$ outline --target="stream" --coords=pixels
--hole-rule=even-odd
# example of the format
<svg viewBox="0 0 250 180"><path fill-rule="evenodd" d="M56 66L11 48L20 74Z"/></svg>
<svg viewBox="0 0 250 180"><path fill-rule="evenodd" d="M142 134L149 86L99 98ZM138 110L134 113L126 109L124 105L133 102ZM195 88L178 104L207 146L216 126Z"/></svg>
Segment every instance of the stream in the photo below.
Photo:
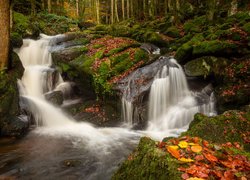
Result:
<svg viewBox="0 0 250 180"><path fill-rule="evenodd" d="M205 114L211 115L215 114L214 103L214 98L208 95L208 102L202 106L197 104L193 94L188 89L187 82L183 71L181 67L175 60L171 60L170 65L164 67L158 72L151 89L149 101L150 114L149 124L146 130L142 131L138 131L123 127L99 128L87 122L77 122L71 117L66 114L58 107L47 101L44 94L55 90L64 85L68 85L63 80L59 74L55 74L55 70L52 65L53 64L50 52L52 48L63 48L54 46L57 38L61 38L62 34L54 37L43 35L37 41L28 39L24 40L24 44L20 49L16 50L20 58L25 69L23 77L18 82L20 98L28 102L28 108L33 116L35 124L24 138L18 140L10 139L0 139L0 179L8 178L11 179L60 179L110 179L113 172L117 169L119 165L132 151L138 143L141 136L149 136L155 139L159 140L167 136L176 136L182 132L187 130L188 126L196 112L201 112ZM125 98L122 102L125 109L123 111L125 119L130 123L132 123L133 106Z"/></svg>

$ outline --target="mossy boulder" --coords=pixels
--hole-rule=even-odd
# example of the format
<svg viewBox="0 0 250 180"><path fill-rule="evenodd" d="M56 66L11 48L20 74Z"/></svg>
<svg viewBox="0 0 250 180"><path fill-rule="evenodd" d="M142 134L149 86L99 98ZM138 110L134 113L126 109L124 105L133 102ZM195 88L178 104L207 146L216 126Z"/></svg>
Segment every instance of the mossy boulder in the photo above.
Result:
<svg viewBox="0 0 250 180"><path fill-rule="evenodd" d="M23 40L21 35L15 32L13 33L11 33L10 38L11 46L14 48L20 48L23 44Z"/></svg>
<svg viewBox="0 0 250 180"><path fill-rule="evenodd" d="M166 30L164 34L165 34L171 37L176 38L180 37L180 33L179 29L174 26L173 26L171 27L170 27Z"/></svg>
<svg viewBox="0 0 250 180"><path fill-rule="evenodd" d="M146 137L142 137L139 144L135 151L129 156L127 160L126 159L115 173L112 178L113 180L126 179L162 179L176 180L181 179L181 172L177 171L178 166L178 162L176 159L172 158L170 154L167 154L160 149L156 147L156 142Z"/></svg>
<svg viewBox="0 0 250 180"><path fill-rule="evenodd" d="M23 134L27 129L26 125L22 126L19 122L20 119L17 118L20 112L19 111L19 96L17 84L17 79L21 78L24 70L23 68L20 60L16 53L12 52L11 56L12 62L12 68L6 72L1 72L0 77L0 109L0 135L9 136L16 135L18 136ZM15 122L17 123L12 123Z"/></svg>
<svg viewBox="0 0 250 180"><path fill-rule="evenodd" d="M184 68L185 70L186 75L191 76L201 76L206 77L213 74L214 75L218 75L219 77L221 73L229 63L229 61L228 60L224 58L220 58L212 56L206 56L192 60L185 64Z"/></svg>
<svg viewBox="0 0 250 180"><path fill-rule="evenodd" d="M184 133L184 135L188 135L201 137L214 143L218 143L221 144L227 142L238 142L242 145L244 146L245 150L250 151L249 141L250 123L250 112L245 112L237 111L233 110L235 111L227 111L220 115L213 117L208 117L204 115L199 113L194 116L194 120L191 123L187 132Z"/></svg>
<svg viewBox="0 0 250 180"><path fill-rule="evenodd" d="M228 55L236 53L237 51L238 46L235 44L224 41L214 40L210 41L204 41L197 44L193 46L193 53L192 51L193 56L210 55L223 55L227 54Z"/></svg>

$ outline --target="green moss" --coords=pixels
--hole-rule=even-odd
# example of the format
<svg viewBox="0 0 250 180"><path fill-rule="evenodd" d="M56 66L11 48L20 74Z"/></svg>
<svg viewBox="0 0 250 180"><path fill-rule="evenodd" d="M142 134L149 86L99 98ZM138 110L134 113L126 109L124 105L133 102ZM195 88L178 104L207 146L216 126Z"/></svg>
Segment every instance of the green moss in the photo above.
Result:
<svg viewBox="0 0 250 180"><path fill-rule="evenodd" d="M166 30L165 34L171 37L176 38L180 37L180 33L178 29L178 28L175 27L175 26L171 26L173 27L170 27Z"/></svg>
<svg viewBox="0 0 250 180"><path fill-rule="evenodd" d="M250 131L250 120L247 115L247 114L242 112L236 111L228 111L224 113L224 114L213 117L208 117L204 115L199 113L194 116L194 120L191 123L187 132L183 133L183 135L187 135L196 136L200 137L215 143L236 142L238 142L245 146L246 150L250 151L250 148L244 140L245 135Z"/></svg>
<svg viewBox="0 0 250 180"><path fill-rule="evenodd" d="M177 160L171 158L170 155L165 153L161 150L157 148L156 149L155 141L145 137L144 137L142 138L141 138L140 142L137 148L129 157L120 167L115 173L112 178L113 180L124 179L135 179L133 180L140 179L156 179L163 180L167 179L172 180L176 180L181 179L181 174L177 169L178 165Z"/></svg>
<svg viewBox="0 0 250 180"><path fill-rule="evenodd" d="M25 35L27 30L29 27L30 21L29 23L29 18L26 16L20 13L16 12L14 12L13 15L13 31L23 36L24 35Z"/></svg>
<svg viewBox="0 0 250 180"><path fill-rule="evenodd" d="M206 21L206 17L204 16L199 16L201 17L196 17L192 20L187 21L184 25L184 30L186 33L190 32L191 33L197 33L202 32L203 29L207 22Z"/></svg>
<svg viewBox="0 0 250 180"><path fill-rule="evenodd" d="M213 41L204 41L199 44L195 45L193 49L193 55L201 55L216 54L231 53L235 52L233 51L238 47L234 44L233 44L223 41L215 40L211 40Z"/></svg>
<svg viewBox="0 0 250 180"><path fill-rule="evenodd" d="M250 22L246 23L243 27L243 30L247 32L249 35L250 33Z"/></svg>
<svg viewBox="0 0 250 180"><path fill-rule="evenodd" d="M10 35L10 40L12 47L17 47L17 48L22 46L23 44L23 40L21 35L16 32L12 32Z"/></svg>
<svg viewBox="0 0 250 180"><path fill-rule="evenodd" d="M190 43L186 43L184 44L179 48L177 50L175 55L175 59L179 60L178 61L178 62L182 62L184 61L192 55L193 47L194 46L190 45Z"/></svg>

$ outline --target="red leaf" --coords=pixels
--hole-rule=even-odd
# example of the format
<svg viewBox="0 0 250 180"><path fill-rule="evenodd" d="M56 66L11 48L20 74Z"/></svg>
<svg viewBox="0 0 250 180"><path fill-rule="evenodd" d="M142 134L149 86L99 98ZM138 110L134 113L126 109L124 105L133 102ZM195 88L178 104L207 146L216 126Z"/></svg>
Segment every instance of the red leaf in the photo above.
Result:
<svg viewBox="0 0 250 180"><path fill-rule="evenodd" d="M218 160L214 155L210 154L203 153L203 154L206 158L208 160L211 162L217 162Z"/></svg>
<svg viewBox="0 0 250 180"><path fill-rule="evenodd" d="M182 179L188 179L189 177L190 176L186 173L185 173L181 175Z"/></svg>

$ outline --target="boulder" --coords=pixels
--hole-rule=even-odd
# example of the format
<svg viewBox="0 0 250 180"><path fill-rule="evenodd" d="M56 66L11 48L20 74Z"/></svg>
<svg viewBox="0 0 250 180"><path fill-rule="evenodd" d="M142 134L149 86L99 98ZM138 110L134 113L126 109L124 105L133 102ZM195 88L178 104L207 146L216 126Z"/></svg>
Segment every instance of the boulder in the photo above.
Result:
<svg viewBox="0 0 250 180"><path fill-rule="evenodd" d="M17 84L17 79L21 78L24 70L23 68L20 60L16 53L12 52L11 56L12 62L11 68L7 72L3 73L0 74L0 124L0 136L2 135L9 136L23 134L24 131L27 130L27 123L24 123L23 118L17 117L20 113L19 102L19 96Z"/></svg>
<svg viewBox="0 0 250 180"><path fill-rule="evenodd" d="M56 105L61 105L63 102L63 93L60 91L51 91L53 92L49 92L45 94L45 96L46 100L47 100L53 104Z"/></svg>

